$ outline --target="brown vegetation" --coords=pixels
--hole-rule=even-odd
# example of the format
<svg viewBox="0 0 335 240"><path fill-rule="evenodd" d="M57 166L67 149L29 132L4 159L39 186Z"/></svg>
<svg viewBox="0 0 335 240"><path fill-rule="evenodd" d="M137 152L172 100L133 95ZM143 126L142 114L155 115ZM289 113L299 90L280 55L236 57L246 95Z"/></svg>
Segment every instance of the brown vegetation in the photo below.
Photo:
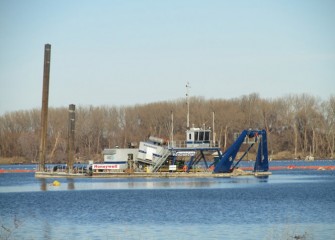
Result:
<svg viewBox="0 0 335 240"><path fill-rule="evenodd" d="M190 98L190 124L197 127L201 126L212 127L213 113L215 111L215 124L216 140L220 141L223 149L232 143L234 133L249 128L267 129L268 135L269 154L274 158L293 158L304 157L310 154L318 158L334 158L335 134L335 96L330 97L326 102L306 94L295 96L291 95L286 97L268 100L260 98L258 94L250 94L239 98L227 100L223 99L216 99L206 100L200 97ZM171 134L171 113L173 113L174 125L174 140L184 140L186 127L186 102L184 98L175 101L154 103L142 105L115 107L116 106L86 107L79 106L76 110L76 154L77 160L84 161L90 159L101 159L101 152L103 148L127 147L129 143L141 141L152 135L169 139ZM13 112L0 116L0 158L22 157L32 162L38 162L40 119L40 110L33 110ZM49 115L47 149L48 158L47 162L66 162L68 108L50 108Z"/></svg>

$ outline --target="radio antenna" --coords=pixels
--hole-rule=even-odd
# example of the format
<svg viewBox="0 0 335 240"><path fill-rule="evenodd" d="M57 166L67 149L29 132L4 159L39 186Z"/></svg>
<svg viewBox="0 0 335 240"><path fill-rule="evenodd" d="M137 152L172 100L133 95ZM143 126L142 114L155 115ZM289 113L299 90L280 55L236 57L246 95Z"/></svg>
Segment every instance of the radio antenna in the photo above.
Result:
<svg viewBox="0 0 335 240"><path fill-rule="evenodd" d="M187 110L187 129L189 129L189 89L191 88L189 82L187 82L186 85L186 94Z"/></svg>

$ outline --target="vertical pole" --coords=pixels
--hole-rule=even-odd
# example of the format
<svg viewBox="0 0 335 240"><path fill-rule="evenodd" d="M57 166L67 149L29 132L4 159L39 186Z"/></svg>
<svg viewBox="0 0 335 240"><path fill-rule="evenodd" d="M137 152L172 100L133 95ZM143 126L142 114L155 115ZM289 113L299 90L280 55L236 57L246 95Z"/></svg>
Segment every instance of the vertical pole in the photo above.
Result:
<svg viewBox="0 0 335 240"><path fill-rule="evenodd" d="M41 133L40 137L39 158L39 167L38 171L45 171L46 155L46 142L47 134L48 112L48 107L49 87L50 65L51 49L51 45L49 44L45 44L44 57L44 63L43 82L42 99L41 120Z"/></svg>
<svg viewBox="0 0 335 240"><path fill-rule="evenodd" d="M72 173L73 171L74 160L75 150L75 106L74 104L70 104L69 106L68 133L68 159L67 163L68 169L68 173Z"/></svg>
<svg viewBox="0 0 335 240"><path fill-rule="evenodd" d="M189 129L189 89L190 87L189 82L187 82L186 87L186 93L187 107L187 129Z"/></svg>
<svg viewBox="0 0 335 240"><path fill-rule="evenodd" d="M174 138L173 140L174 128L174 120L173 111L171 111L171 140L170 138L171 142L171 147L173 147L173 142Z"/></svg>
<svg viewBox="0 0 335 240"><path fill-rule="evenodd" d="M213 147L215 147L215 113L213 110Z"/></svg>

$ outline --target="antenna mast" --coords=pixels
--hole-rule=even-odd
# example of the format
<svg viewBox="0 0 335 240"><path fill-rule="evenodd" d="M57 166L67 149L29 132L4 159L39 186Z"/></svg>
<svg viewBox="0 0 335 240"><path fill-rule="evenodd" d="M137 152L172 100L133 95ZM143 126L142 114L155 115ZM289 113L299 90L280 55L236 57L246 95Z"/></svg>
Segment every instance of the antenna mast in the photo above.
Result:
<svg viewBox="0 0 335 240"><path fill-rule="evenodd" d="M189 90L190 86L189 82L187 82L186 87L186 93L187 109L187 129L189 129Z"/></svg>
<svg viewBox="0 0 335 240"><path fill-rule="evenodd" d="M171 139L170 137L171 142L171 146L173 146L173 139L174 125L174 120L173 111L171 111Z"/></svg>

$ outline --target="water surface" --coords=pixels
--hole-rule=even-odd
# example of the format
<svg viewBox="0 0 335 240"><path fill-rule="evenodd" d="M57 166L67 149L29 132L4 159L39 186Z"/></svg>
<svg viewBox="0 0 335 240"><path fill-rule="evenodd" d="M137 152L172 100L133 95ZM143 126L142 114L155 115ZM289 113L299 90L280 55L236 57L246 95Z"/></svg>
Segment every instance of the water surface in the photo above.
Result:
<svg viewBox="0 0 335 240"><path fill-rule="evenodd" d="M0 224L4 227L0 231L0 238L19 239L295 239L300 236L306 239L332 239L335 234L335 171L313 171L289 170L285 171L276 171L268 178L243 177L229 178L222 178L154 179L150 178L134 179L93 179L89 178L73 179L56 179L62 183L60 187L51 186L54 179L35 179L33 173L12 173L0 174Z"/></svg>

